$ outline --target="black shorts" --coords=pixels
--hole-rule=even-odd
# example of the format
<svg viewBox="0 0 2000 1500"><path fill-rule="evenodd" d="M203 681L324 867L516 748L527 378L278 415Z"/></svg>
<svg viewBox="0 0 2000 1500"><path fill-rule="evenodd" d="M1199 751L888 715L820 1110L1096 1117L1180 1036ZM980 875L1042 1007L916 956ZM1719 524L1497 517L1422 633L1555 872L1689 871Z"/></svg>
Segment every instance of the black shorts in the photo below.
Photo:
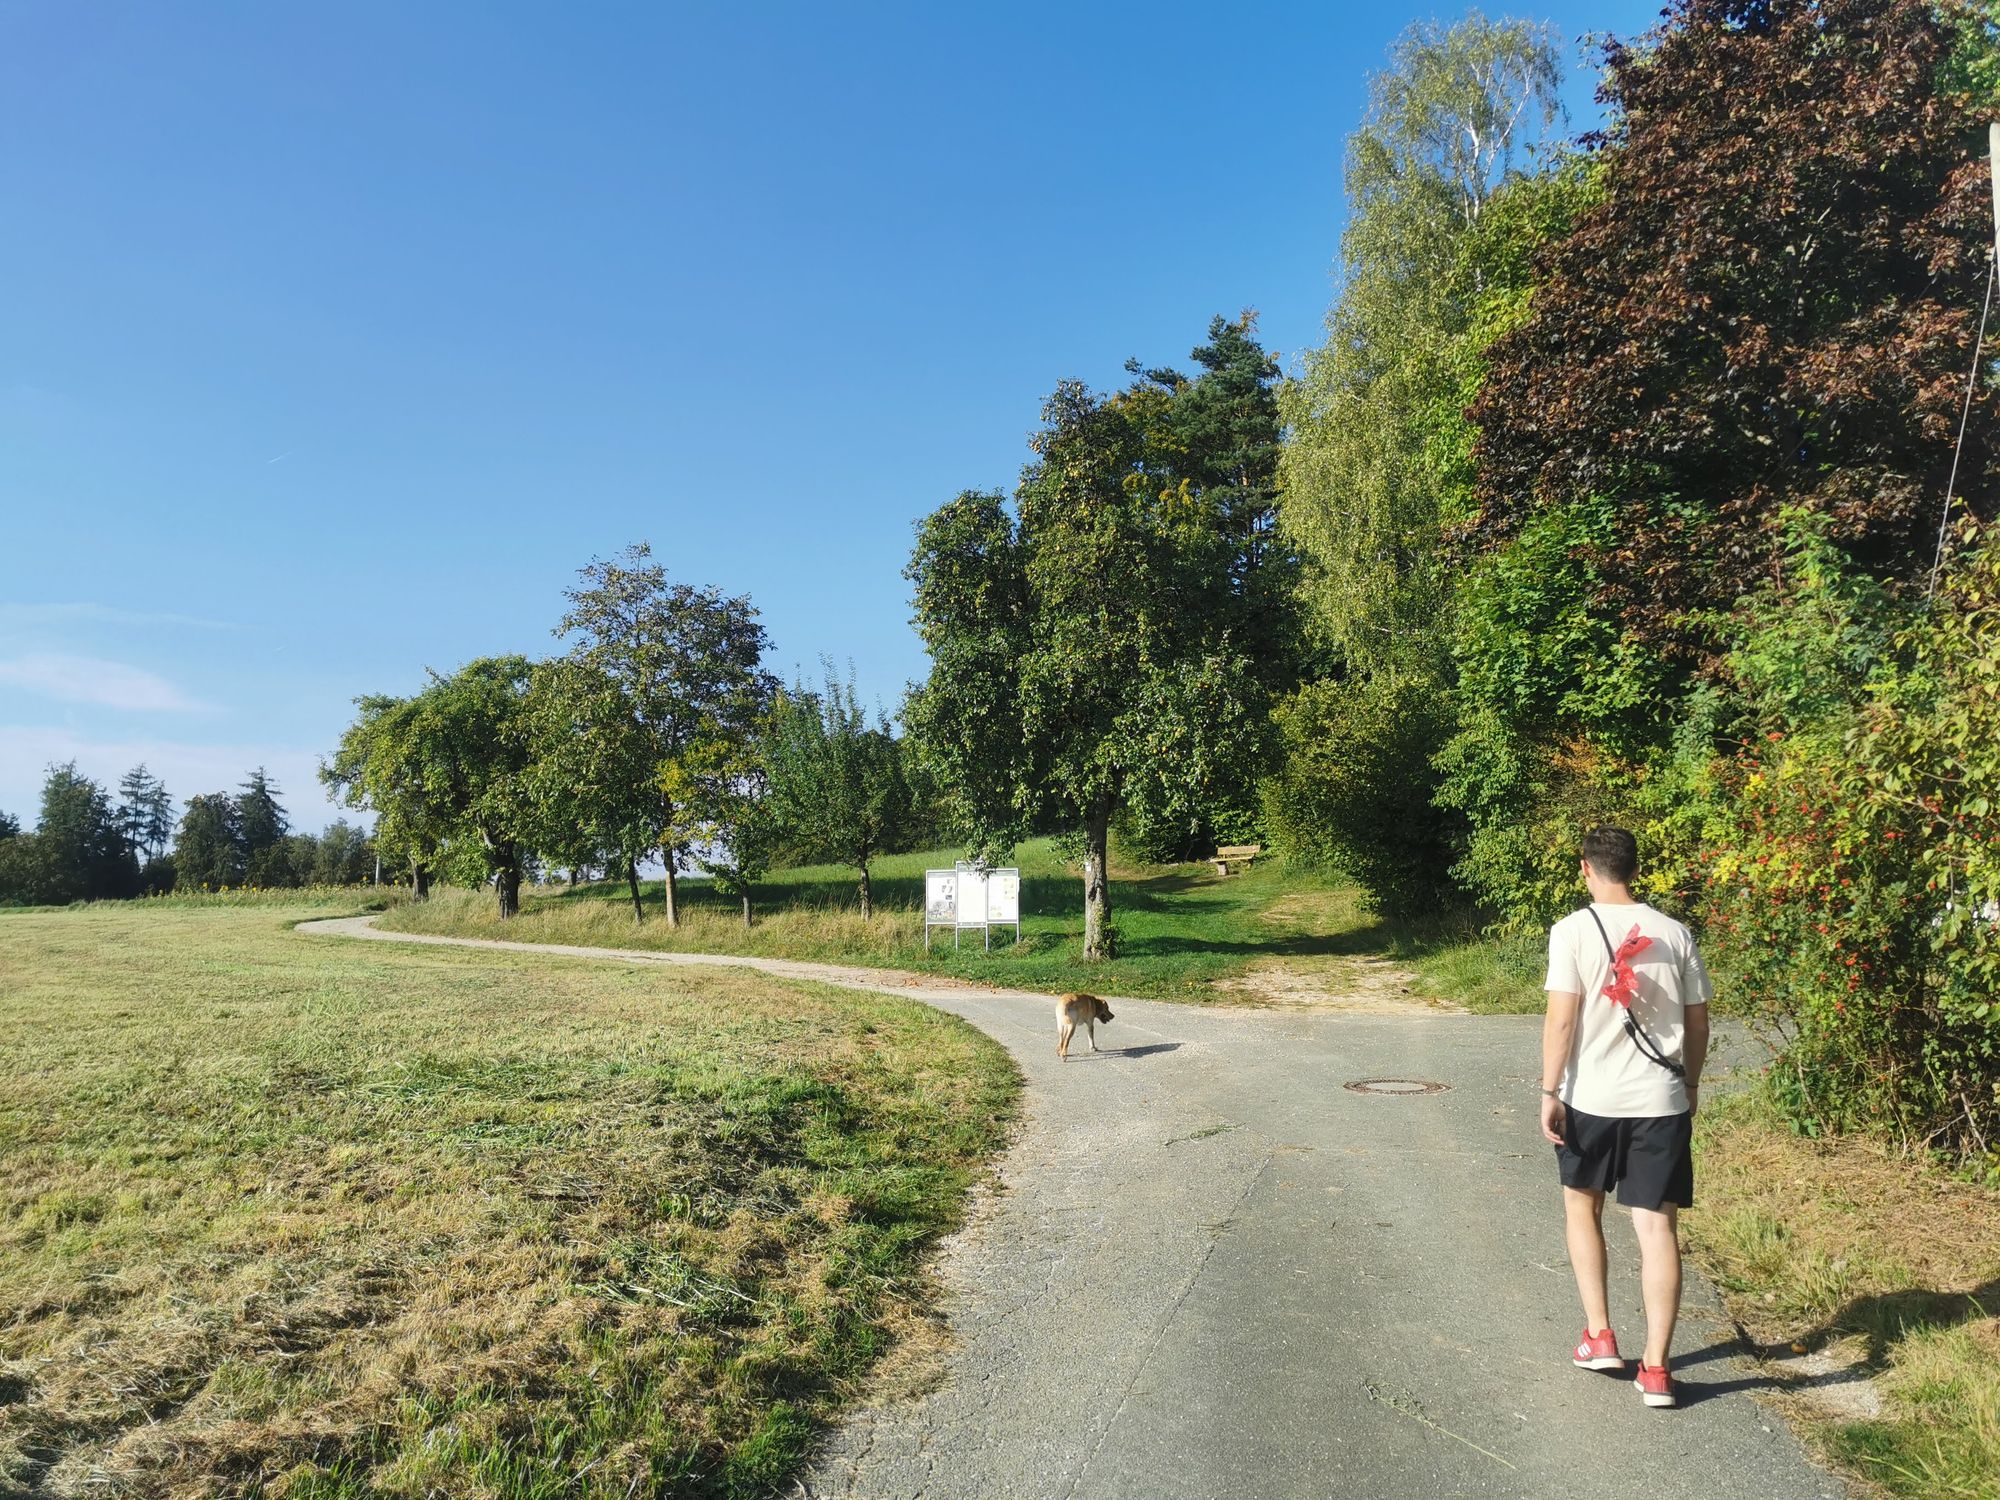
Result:
<svg viewBox="0 0 2000 1500"><path fill-rule="evenodd" d="M1567 1187L1588 1191L1617 1191L1617 1201L1624 1206L1655 1210L1670 1202L1686 1207L1693 1203L1693 1166L1691 1152L1691 1114L1632 1118L1599 1117L1565 1106L1564 1142L1556 1151L1561 1181Z"/></svg>

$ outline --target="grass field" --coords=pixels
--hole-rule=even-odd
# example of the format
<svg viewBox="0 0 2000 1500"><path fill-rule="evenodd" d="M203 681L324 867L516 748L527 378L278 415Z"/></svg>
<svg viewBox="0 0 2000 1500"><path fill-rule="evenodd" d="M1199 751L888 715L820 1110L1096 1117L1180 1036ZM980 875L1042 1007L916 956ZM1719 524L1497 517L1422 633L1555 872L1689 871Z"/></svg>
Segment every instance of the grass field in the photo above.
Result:
<svg viewBox="0 0 2000 1500"><path fill-rule="evenodd" d="M671 974L524 956L346 943L291 933L292 921L342 908L290 900L152 903L0 916L0 1418L0 1493L332 1496L766 1494L792 1472L817 1423L868 1375L919 1357L938 1335L923 1313L922 1250L955 1219L999 1142L1018 1082L1003 1051L960 1022L913 1003L732 973Z"/></svg>
<svg viewBox="0 0 2000 1500"><path fill-rule="evenodd" d="M1416 972L1419 990L1484 1012L1539 1009L1539 953L1492 945L1472 929L1426 930L1381 921L1367 914L1353 888L1337 877L1290 870L1270 860L1223 879L1206 864L1147 866L1113 857L1111 900L1120 956L1106 965L1082 962L1082 887L1075 868L1060 861L1048 839L1023 844L1015 859L1022 872L1022 934L1017 944L1005 928L989 954L970 933L957 951L946 931L925 951L921 918L924 869L951 866L956 850L885 856L874 865L875 916L862 921L853 870L824 865L779 871L759 889L757 922L746 930L736 906L700 881L682 881L682 923L670 929L659 916L659 884L644 887L649 919L637 923L622 884L527 889L521 915L503 924L489 892L439 891L428 904L399 906L381 924L399 930L591 945L753 954L945 973L1006 986L1053 991L1081 989L1190 1002L1242 1002L1256 995L1239 981L1275 971L1337 989L1355 980L1356 965L1387 958Z"/></svg>
<svg viewBox="0 0 2000 1500"><path fill-rule="evenodd" d="M1769 1352L1814 1358L1825 1385L1819 1395L1786 1402L1810 1439L1840 1466L1899 1498L2000 1497L2000 1193L1932 1173L1861 1140L1813 1142L1788 1131L1760 1095L1751 1092L1704 1111L1697 1133L1702 1202L1684 1221L1697 1258L1722 1289L1736 1320ZM1876 1413L1854 1404L1854 1382L1866 1377L1881 1400Z"/></svg>

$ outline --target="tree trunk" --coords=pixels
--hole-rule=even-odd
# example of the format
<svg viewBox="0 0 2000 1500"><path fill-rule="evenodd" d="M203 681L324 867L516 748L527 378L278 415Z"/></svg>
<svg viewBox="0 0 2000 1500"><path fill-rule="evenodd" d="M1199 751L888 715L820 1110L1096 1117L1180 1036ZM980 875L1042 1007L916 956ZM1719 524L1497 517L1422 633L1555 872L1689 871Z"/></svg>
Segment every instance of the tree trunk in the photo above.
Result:
<svg viewBox="0 0 2000 1500"><path fill-rule="evenodd" d="M643 921L644 915L642 900L636 870L636 862L628 856L626 863L626 873L636 921Z"/></svg>
<svg viewBox="0 0 2000 1500"><path fill-rule="evenodd" d="M864 861L859 867L859 885L861 914L864 921L872 919L872 892L870 874L868 866Z"/></svg>
<svg viewBox="0 0 2000 1500"><path fill-rule="evenodd" d="M518 914L521 874L518 859L511 859L508 863L501 865L496 872L496 887L498 895L499 916L503 919L510 919Z"/></svg>
<svg viewBox="0 0 2000 1500"><path fill-rule="evenodd" d="M430 872L426 864L420 860L413 860L411 866L413 890L413 901L427 901L430 891Z"/></svg>
<svg viewBox="0 0 2000 1500"><path fill-rule="evenodd" d="M1094 807L1086 819L1083 879L1085 908L1084 955L1085 960L1107 960L1115 957L1115 933L1111 925L1108 892L1108 835L1110 808L1108 800Z"/></svg>
<svg viewBox="0 0 2000 1500"><path fill-rule="evenodd" d="M751 893L746 887L741 894L741 901L743 921L746 930L753 925L753 911Z"/></svg>
<svg viewBox="0 0 2000 1500"><path fill-rule="evenodd" d="M665 871L663 908L666 925L670 928L678 927L678 895L676 873L676 851L672 845L662 843L661 850Z"/></svg>

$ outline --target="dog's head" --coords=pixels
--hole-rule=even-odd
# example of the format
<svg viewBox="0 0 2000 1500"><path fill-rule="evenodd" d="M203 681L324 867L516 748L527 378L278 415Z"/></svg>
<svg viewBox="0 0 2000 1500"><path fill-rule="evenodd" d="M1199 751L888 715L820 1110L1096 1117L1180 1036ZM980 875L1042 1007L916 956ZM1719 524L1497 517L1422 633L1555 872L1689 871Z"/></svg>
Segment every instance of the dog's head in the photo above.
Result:
<svg viewBox="0 0 2000 1500"><path fill-rule="evenodd" d="M1113 1013L1106 1002L1102 998L1090 996L1095 1021L1108 1023L1114 1019Z"/></svg>

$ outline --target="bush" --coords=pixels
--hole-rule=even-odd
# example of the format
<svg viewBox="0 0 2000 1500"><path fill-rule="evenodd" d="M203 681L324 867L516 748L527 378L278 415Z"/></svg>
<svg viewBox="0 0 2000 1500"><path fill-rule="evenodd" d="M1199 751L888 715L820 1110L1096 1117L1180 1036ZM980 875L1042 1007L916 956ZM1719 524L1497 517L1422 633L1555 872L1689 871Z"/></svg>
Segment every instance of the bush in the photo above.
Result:
<svg viewBox="0 0 2000 1500"><path fill-rule="evenodd" d="M1994 788L2000 786L2000 550L1968 534L1955 576L1937 605L1894 632L1896 610L1811 537L1795 545L1787 591L1745 611L1738 647L1727 662L1736 748L1708 766L1698 811L1682 820L1701 840L1683 859L1682 878L1700 890L1700 914L1713 959L1730 975L1738 1006L1785 1050L1774 1077L1778 1101L1801 1130L1866 1129L1964 1162L2000 1168L2000 932L2000 864Z"/></svg>
<svg viewBox="0 0 2000 1500"><path fill-rule="evenodd" d="M1287 858L1304 866L1338 868L1360 883L1374 908L1396 915L1420 915L1462 903L1450 873L1464 837L1464 821L1455 811L1437 806L1433 758L1450 730L1450 715L1440 688L1430 679L1382 677L1356 683L1320 682L1301 689L1275 716L1283 754L1281 770L1265 782L1265 824Z"/></svg>
<svg viewBox="0 0 2000 1500"><path fill-rule="evenodd" d="M0 905L62 905L78 899L82 896L81 883L61 868L54 852L39 835L23 833L0 841Z"/></svg>

